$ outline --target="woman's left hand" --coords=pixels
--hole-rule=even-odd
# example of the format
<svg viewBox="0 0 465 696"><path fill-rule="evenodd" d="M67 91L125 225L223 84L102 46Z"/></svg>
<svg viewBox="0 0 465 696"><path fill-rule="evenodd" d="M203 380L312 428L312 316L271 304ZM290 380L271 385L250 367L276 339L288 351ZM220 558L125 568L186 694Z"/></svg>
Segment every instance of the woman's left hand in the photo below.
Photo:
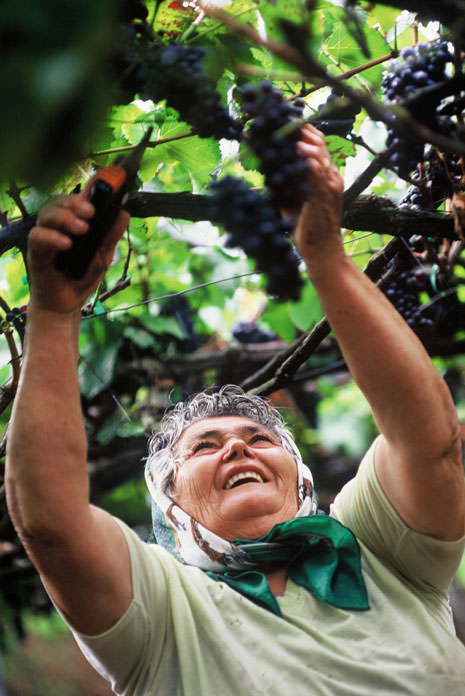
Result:
<svg viewBox="0 0 465 696"><path fill-rule="evenodd" d="M342 179L328 152L323 134L311 125L307 124L302 128L301 139L298 144L299 151L308 158L311 180L310 194L300 213L294 234L294 241L299 251L307 264L311 266L323 257L333 254L339 255L342 251L340 232L342 220L342 197L344 186Z"/></svg>

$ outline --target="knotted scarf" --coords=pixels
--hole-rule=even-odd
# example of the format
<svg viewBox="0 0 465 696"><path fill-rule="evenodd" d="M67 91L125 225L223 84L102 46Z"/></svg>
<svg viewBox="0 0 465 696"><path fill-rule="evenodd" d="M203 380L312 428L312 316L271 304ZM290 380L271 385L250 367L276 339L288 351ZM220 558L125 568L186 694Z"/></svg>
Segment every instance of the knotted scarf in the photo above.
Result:
<svg viewBox="0 0 465 696"><path fill-rule="evenodd" d="M210 531L190 516L159 488L147 463L145 473L152 500L153 540L168 551L181 563L201 568L213 579L224 582L257 604L281 616L281 610L264 574L259 568L285 568L289 576L295 583L304 587L317 598L334 606L350 610L369 610L366 588L361 571L360 548L352 532L330 516L317 512L318 505L311 473L301 459L297 464L297 482L300 507L296 517L276 525L265 535L257 539L240 539L229 542Z"/></svg>

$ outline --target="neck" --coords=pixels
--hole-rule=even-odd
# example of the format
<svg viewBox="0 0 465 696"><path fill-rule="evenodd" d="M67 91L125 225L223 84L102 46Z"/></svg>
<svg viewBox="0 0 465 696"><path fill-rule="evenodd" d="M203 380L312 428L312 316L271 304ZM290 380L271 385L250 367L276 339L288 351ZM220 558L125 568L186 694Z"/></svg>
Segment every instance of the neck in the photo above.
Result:
<svg viewBox="0 0 465 696"><path fill-rule="evenodd" d="M287 579L287 573L286 569L281 568L267 573L265 573L267 580L271 590L275 596L282 596L284 595Z"/></svg>

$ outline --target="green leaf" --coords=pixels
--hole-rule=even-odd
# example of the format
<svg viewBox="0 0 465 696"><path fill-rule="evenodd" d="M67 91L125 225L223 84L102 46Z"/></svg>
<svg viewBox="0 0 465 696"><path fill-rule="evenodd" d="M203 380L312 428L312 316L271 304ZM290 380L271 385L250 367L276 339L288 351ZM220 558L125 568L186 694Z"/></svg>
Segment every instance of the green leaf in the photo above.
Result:
<svg viewBox="0 0 465 696"><path fill-rule="evenodd" d="M266 24L268 37L283 41L283 33L280 24L281 19L285 19L298 25L301 25L306 15L301 0L282 0L276 3L269 2L260 4L260 14Z"/></svg>
<svg viewBox="0 0 465 696"><path fill-rule="evenodd" d="M178 140L174 140L155 147L146 153L139 173L144 183L150 181L156 173L164 183L167 191L192 190L197 191L204 187L210 180L212 170L219 164L221 155L218 142L212 139L205 139L194 136ZM189 132L190 127L183 123L171 123L164 126L159 134L162 139L172 138Z"/></svg>
<svg viewBox="0 0 465 696"><path fill-rule="evenodd" d="M97 317L82 324L80 339L80 353L81 361L79 367L79 374L81 389L83 393L87 398L91 399L108 387L112 380L119 348L122 341L121 328L120 324L102 317Z"/></svg>
<svg viewBox="0 0 465 696"><path fill-rule="evenodd" d="M164 32L167 36L171 38L184 32L190 25L196 16L195 10L187 3L183 3L182 0L165 0L158 5L154 26L155 32Z"/></svg>
<svg viewBox="0 0 465 696"><path fill-rule="evenodd" d="M367 17L367 23L369 27L379 26L383 33L385 34L392 29L395 25L400 13L399 9L378 4L377 4L375 9L368 12Z"/></svg>
<svg viewBox="0 0 465 696"><path fill-rule="evenodd" d="M356 154L356 149L354 143L340 136L334 135L326 137L326 143L330 154L335 165L339 168L345 165L345 160L349 157L354 157Z"/></svg>
<svg viewBox="0 0 465 696"><path fill-rule="evenodd" d="M18 281L24 277L25 273L25 268L23 258L18 251L14 250L0 260L0 278L6 278L8 289L4 295L6 300L10 306L20 306L27 303L28 299L28 288L23 283Z"/></svg>
<svg viewBox="0 0 465 696"><path fill-rule="evenodd" d="M257 4L257 0L229 0L224 0L217 4L224 11L240 22L256 29L258 19ZM225 36L230 36L229 30L226 25L214 18L206 16L203 20L200 28L198 34L194 37L196 45L203 45L206 36L220 43Z"/></svg>
<svg viewBox="0 0 465 696"><path fill-rule="evenodd" d="M180 339L185 338L185 332L179 323L173 317L157 316L147 314L140 318L141 321L147 329L159 335L164 334L168 334Z"/></svg>
<svg viewBox="0 0 465 696"><path fill-rule="evenodd" d="M127 134L132 132L124 127L130 124L134 124L137 120L146 116L146 112L138 105L134 104L129 104L127 105L123 105L113 106L108 122L113 128L116 134L123 132L127 135ZM134 140L130 140L131 144L136 144L143 136L145 130L142 128L136 132L141 136Z"/></svg>
<svg viewBox="0 0 465 696"><path fill-rule="evenodd" d="M360 66L366 63L368 59L363 54L352 35L348 31L342 17L340 17L339 21L335 24L332 33L328 36L325 47L334 64L338 66L338 72L343 72ZM384 37L375 29L365 25L364 30L364 34L371 58L378 58L390 52L390 46ZM381 65L370 68L370 78L373 80L380 79L382 73L385 68ZM366 73L361 73L362 77Z"/></svg>
<svg viewBox="0 0 465 696"><path fill-rule="evenodd" d="M307 282L303 288L301 298L299 302L290 302L288 305L289 317L298 329L302 331L306 331L311 328L323 317L324 313L320 301L313 284Z"/></svg>
<svg viewBox="0 0 465 696"><path fill-rule="evenodd" d="M213 39L213 43L208 44L200 40L195 44L203 47L206 53L202 61L202 65L205 72L215 83L220 79L225 70L234 71L235 67L245 64L250 64L254 62L251 50L251 46L244 41L243 37L227 34L222 34L221 38L215 35L209 37Z"/></svg>
<svg viewBox="0 0 465 696"><path fill-rule="evenodd" d="M127 326L124 330L123 335L134 343L141 348L145 349L146 348L153 347L156 342L152 334L142 329L132 326Z"/></svg>
<svg viewBox="0 0 465 696"><path fill-rule="evenodd" d="M258 171L259 167L260 160L251 149L248 144L243 140L240 145L240 159L242 164L245 168L249 170Z"/></svg>
<svg viewBox="0 0 465 696"><path fill-rule="evenodd" d="M373 233L356 232L351 235L348 235L345 240L345 249L347 254L353 257L354 262L361 268L364 268L367 264L371 257L374 249L381 248L387 241L382 237ZM353 237L352 241L349 239Z"/></svg>
<svg viewBox="0 0 465 696"><path fill-rule="evenodd" d="M281 338L286 341L291 342L293 341L297 333L295 324L290 318L288 309L288 305L274 302L270 300L266 310L261 317L261 323L262 323L277 334Z"/></svg>

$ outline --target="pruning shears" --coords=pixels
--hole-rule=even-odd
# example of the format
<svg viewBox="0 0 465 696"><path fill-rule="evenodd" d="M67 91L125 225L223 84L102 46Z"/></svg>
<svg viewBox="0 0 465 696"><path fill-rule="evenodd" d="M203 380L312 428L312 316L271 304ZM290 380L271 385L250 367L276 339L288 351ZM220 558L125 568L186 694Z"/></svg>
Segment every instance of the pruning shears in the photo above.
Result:
<svg viewBox="0 0 465 696"><path fill-rule="evenodd" d="M95 213L89 222L89 228L85 235L74 237L71 249L56 254L54 263L55 267L74 280L78 280L83 277L87 270L91 261L121 209L127 201L128 195L134 187L139 167L153 129L149 128L141 141L129 155L117 158L115 162L101 169L94 177L89 198L95 209Z"/></svg>

